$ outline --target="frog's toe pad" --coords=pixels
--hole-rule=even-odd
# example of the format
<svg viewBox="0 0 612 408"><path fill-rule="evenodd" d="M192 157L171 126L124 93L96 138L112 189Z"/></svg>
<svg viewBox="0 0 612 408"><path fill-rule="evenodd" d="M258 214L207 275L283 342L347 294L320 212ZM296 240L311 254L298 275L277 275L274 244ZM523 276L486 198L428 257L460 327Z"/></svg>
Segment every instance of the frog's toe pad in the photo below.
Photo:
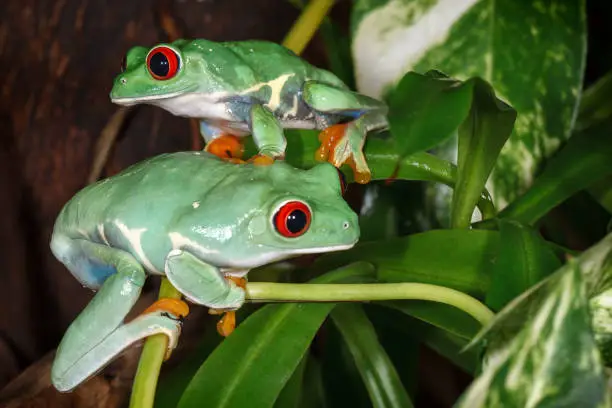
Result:
<svg viewBox="0 0 612 408"><path fill-rule="evenodd" d="M189 313L189 306L183 301L178 299L166 298L161 298L148 307L141 315L152 313L158 311L162 311L170 313L170 314L179 318L185 318Z"/></svg>
<svg viewBox="0 0 612 408"><path fill-rule="evenodd" d="M367 184L371 179L371 174L362 150L363 143L352 143L351 138L351 131L356 131L350 127L351 123L334 125L325 129L319 134L320 146L316 152L315 159L319 161L327 161L339 169L344 164L349 165L353 171L355 181L361 184Z"/></svg>
<svg viewBox="0 0 612 408"><path fill-rule="evenodd" d="M248 162L249 163L260 166L265 166L273 164L275 162L274 158L265 155L257 154L249 159Z"/></svg>
<svg viewBox="0 0 612 408"><path fill-rule="evenodd" d="M224 337L228 336L235 330L236 324L236 312L230 311L225 313L223 317L218 321L217 326L217 330L220 335Z"/></svg>
<svg viewBox="0 0 612 408"><path fill-rule="evenodd" d="M223 159L241 159L244 153L244 146L237 136L223 134L215 138L207 144L204 150Z"/></svg>

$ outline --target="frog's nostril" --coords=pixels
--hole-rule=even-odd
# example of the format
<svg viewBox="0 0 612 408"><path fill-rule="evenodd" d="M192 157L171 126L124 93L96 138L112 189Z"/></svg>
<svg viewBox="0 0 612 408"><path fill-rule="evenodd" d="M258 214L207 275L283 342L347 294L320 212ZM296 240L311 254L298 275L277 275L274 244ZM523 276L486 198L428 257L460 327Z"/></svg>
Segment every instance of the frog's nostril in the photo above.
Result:
<svg viewBox="0 0 612 408"><path fill-rule="evenodd" d="M349 229L350 225L351 224L347 221L346 220L343 224L343 229L345 230Z"/></svg>
<svg viewBox="0 0 612 408"><path fill-rule="evenodd" d="M124 77L120 79L120 81L123 85L127 84L127 79Z"/></svg>

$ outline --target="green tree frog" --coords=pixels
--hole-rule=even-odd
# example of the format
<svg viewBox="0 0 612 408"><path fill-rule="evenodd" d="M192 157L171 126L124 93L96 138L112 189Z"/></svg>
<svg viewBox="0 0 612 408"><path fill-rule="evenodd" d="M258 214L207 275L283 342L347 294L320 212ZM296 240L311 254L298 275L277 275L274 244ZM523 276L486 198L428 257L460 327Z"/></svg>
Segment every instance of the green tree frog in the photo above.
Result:
<svg viewBox="0 0 612 408"><path fill-rule="evenodd" d="M64 207L58 215L50 243L51 251L83 285L97 291L96 295L69 327L60 344L52 367L52 382L59 391L69 391L102 368L129 345L148 336L161 333L169 336L168 354L175 347L181 326L181 320L189 311L187 304L180 300L161 299L128 323L124 319L139 297L148 274L163 275L191 302L217 310L234 311L245 302L245 289L234 280L243 279L251 268L301 255L344 250L352 247L359 239L358 217L343 199L343 183L336 168L328 163L321 163L307 170L294 168L281 160L262 167L254 164L235 164L203 151L164 154L145 160L112 177L102 180L79 191Z"/></svg>
<svg viewBox="0 0 612 408"><path fill-rule="evenodd" d="M127 52L120 74L116 76L110 95L112 102L121 105L149 104L160 107L176 115L200 120L200 132L206 143L206 150L217 155L240 159L242 146L237 138L251 134L259 152L255 159L266 158L270 161L284 157L286 146L284 128L322 130L319 136L321 145L316 154L317 160L327 160L338 167L345 163L351 166L357 182L366 184L372 177L362 150L367 132L384 130L388 127L386 103L352 91L340 79L330 72L313 66L282 45L267 41L215 42L202 39L187 40L181 39L168 44L162 43L149 48L135 46Z"/></svg>

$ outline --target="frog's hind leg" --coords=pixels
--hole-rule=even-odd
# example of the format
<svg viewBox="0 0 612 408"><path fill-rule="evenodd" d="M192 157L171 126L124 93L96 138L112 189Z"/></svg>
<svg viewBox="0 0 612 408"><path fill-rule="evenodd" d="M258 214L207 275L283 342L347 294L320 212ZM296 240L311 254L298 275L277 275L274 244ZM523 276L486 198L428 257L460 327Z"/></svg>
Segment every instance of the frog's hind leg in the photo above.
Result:
<svg viewBox="0 0 612 408"><path fill-rule="evenodd" d="M169 337L169 348L174 348L180 329L179 317L165 311L158 310L140 316L128 323L123 325L124 319L139 297L146 278L145 271L135 258L127 252L81 239L72 239L62 235L54 235L51 244L52 252L78 277L89 276L102 277L84 270L98 268L102 265L114 270L99 285L100 289L83 311L73 322L66 332L57 350L51 373L52 384L60 391L69 391L102 369L117 355L134 342L154 334L163 333Z"/></svg>
<svg viewBox="0 0 612 408"><path fill-rule="evenodd" d="M244 152L244 145L237 136L228 134L217 127L210 124L205 121L200 121L200 132L206 143L205 149L204 150L225 160L241 163Z"/></svg>
<svg viewBox="0 0 612 408"><path fill-rule="evenodd" d="M317 160L327 160L338 168L345 163L352 167L356 181L363 184L369 182L371 175L363 151L366 136L368 132L383 129L388 126L386 117L387 107L383 102L355 92L317 81L307 81L303 88L303 98L306 104L316 111L325 114L341 115L348 119L347 123L337 124L324 129L318 137L322 143L317 152Z"/></svg>

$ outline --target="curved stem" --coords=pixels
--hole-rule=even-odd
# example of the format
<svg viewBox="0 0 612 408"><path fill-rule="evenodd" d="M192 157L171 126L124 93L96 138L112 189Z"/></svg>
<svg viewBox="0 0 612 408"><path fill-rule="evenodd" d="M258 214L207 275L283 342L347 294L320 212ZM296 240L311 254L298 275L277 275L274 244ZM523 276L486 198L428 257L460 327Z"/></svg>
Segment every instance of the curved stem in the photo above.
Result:
<svg viewBox="0 0 612 408"><path fill-rule="evenodd" d="M163 333L148 337L145 342L139 362L132 390L130 401L130 408L148 408L154 406L155 393L158 377L166 352L168 345L168 338ZM162 278L158 299L167 298L180 299L182 295L166 278Z"/></svg>
<svg viewBox="0 0 612 408"><path fill-rule="evenodd" d="M442 303L453 306L469 314L480 323L484 325L488 324L494 316L493 312L478 300L466 294L456 290L436 285L416 283L383 283L361 284L310 284L268 283L253 282L247 285L247 300L254 301L279 302L342 302L400 300L424 300Z"/></svg>

